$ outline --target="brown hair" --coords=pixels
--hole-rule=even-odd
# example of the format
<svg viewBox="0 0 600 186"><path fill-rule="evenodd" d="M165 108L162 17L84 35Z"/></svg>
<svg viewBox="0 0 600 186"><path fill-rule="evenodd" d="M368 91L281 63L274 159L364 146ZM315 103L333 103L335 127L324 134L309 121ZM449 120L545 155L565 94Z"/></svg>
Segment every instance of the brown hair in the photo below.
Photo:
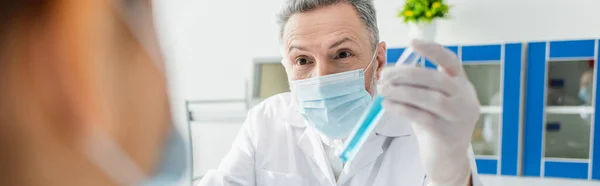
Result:
<svg viewBox="0 0 600 186"><path fill-rule="evenodd" d="M49 7L51 1L43 0L1 0L0 3L0 64L5 63L5 60L1 59L5 56L3 54L10 49L10 46L7 46L8 38L11 34L11 32L15 32L19 29L26 29L22 27L26 27L35 24L41 20Z"/></svg>
<svg viewBox="0 0 600 186"><path fill-rule="evenodd" d="M16 104L15 100L11 100L8 95L11 84L18 83L11 80L8 74L13 72L18 61L12 59L6 54L13 54L15 48L15 44L22 45L27 45L27 43L23 43L25 38L19 37L24 35L23 31L26 31L34 25L42 20L52 1L42 0L0 0L0 153L0 185L22 185L23 173L28 170L23 170L22 159L17 151L20 151L21 145L19 139L23 139L20 132L15 114L12 110L12 105Z"/></svg>

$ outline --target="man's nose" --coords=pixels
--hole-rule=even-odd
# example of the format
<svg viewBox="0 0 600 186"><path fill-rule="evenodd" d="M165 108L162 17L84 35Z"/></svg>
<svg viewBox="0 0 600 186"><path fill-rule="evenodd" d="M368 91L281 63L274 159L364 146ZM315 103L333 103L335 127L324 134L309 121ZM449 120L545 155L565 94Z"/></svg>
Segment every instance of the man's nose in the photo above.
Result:
<svg viewBox="0 0 600 186"><path fill-rule="evenodd" d="M335 68L330 61L326 60L320 60L316 62L316 68L314 69L313 76L324 76L336 73L338 69Z"/></svg>

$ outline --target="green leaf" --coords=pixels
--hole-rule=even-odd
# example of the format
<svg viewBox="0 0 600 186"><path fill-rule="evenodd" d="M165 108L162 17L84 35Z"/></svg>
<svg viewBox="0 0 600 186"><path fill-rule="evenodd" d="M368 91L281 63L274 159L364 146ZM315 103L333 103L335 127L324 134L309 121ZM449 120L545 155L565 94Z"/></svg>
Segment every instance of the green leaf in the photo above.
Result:
<svg viewBox="0 0 600 186"><path fill-rule="evenodd" d="M422 22L430 22L436 19L441 18L447 18L450 7L449 5L445 4L443 0L406 0L406 1L402 10L397 10L397 17L402 17L405 23L413 22L417 23ZM408 17L404 16L403 12L408 11L413 12L413 15ZM433 3L440 3L440 7L433 8ZM427 12L434 15L429 17L427 16Z"/></svg>

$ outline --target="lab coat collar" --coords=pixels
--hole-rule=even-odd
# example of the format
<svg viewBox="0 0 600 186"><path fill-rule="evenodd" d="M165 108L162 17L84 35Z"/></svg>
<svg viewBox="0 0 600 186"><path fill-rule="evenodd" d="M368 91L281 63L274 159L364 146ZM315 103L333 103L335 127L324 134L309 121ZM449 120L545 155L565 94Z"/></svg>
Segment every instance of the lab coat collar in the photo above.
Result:
<svg viewBox="0 0 600 186"><path fill-rule="evenodd" d="M293 122L289 122L289 125L295 127L301 128L305 128L307 125L306 119L302 115L298 110L298 104L296 99L293 93L291 93L287 95L289 95L288 106L284 118Z"/></svg>
<svg viewBox="0 0 600 186"><path fill-rule="evenodd" d="M338 185L343 185L353 177L357 172L366 168L377 160L383 153L383 145L386 138L391 137L401 139L401 138L411 136L413 132L412 123L408 120L397 116L391 113L384 112L381 118L380 118L378 126L374 130L375 132L370 136L357 154L354 159L350 160L345 166L338 180ZM379 167L373 167L373 169L379 169Z"/></svg>
<svg viewBox="0 0 600 186"><path fill-rule="evenodd" d="M338 185L342 185L349 180L360 170L364 169L369 165L375 162L375 161L383 152L382 146L384 141L386 137L384 136L373 134L367 140L360 150L353 159L346 163L338 180Z"/></svg>
<svg viewBox="0 0 600 186"><path fill-rule="evenodd" d="M308 156L321 171L324 176L326 177L328 182L334 184L334 180L333 171L331 170L331 166L326 156L323 145L316 130L310 127L306 127L304 132L299 139L297 143L300 148L306 156Z"/></svg>

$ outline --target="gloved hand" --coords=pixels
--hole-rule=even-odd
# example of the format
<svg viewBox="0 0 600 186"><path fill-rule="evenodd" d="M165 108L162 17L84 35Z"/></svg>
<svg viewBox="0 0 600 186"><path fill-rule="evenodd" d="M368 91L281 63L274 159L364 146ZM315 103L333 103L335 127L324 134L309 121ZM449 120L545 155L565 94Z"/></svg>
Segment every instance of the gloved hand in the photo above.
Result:
<svg viewBox="0 0 600 186"><path fill-rule="evenodd" d="M435 43L413 40L411 46L415 52L440 66L438 70L402 65L387 68L383 70L379 85L379 94L384 97L383 107L387 112L391 112L412 121L412 126L419 143L421 158L428 177L431 181L430 186L450 185L455 186L463 186L468 185L471 171L467 152L471 141L471 137L480 113L480 105L474 88L467 78L465 74L460 61L454 53L442 46Z"/></svg>

